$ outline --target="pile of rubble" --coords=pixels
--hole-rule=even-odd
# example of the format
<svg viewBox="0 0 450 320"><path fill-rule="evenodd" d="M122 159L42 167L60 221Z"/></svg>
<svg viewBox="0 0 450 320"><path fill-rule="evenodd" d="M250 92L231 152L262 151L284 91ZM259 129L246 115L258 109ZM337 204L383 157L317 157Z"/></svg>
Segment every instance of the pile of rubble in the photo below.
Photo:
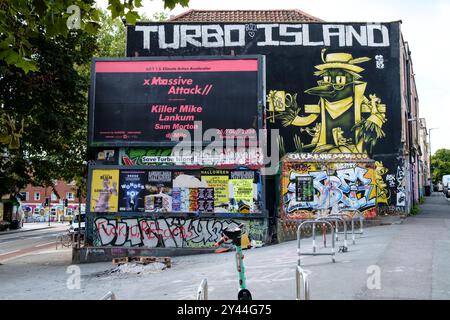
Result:
<svg viewBox="0 0 450 320"><path fill-rule="evenodd" d="M168 257L137 257L131 257L115 258L112 262L117 266L97 275L97 277L123 276L130 275L141 275L155 273L160 272L166 269L171 267L171 259Z"/></svg>

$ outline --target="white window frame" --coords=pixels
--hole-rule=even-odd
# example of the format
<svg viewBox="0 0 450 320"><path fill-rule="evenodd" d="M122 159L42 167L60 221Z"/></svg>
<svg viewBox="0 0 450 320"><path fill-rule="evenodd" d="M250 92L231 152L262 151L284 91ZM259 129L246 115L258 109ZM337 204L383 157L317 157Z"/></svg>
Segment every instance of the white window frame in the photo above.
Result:
<svg viewBox="0 0 450 320"><path fill-rule="evenodd" d="M67 192L66 195L66 199L70 200L68 201L73 201L75 199L74 194L74 192Z"/></svg>
<svg viewBox="0 0 450 320"><path fill-rule="evenodd" d="M40 192L34 192L34 200L36 201L40 201L41 199L41 197ZM36 197L37 196L39 197Z"/></svg>

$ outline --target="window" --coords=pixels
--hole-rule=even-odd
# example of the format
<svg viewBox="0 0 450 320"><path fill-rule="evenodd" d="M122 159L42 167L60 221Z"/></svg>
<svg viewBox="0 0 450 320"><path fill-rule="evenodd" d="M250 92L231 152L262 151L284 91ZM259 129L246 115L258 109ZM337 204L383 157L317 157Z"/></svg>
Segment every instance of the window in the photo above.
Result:
<svg viewBox="0 0 450 320"><path fill-rule="evenodd" d="M28 201L29 199L29 193L27 192L21 192L19 193L22 199L22 201Z"/></svg>
<svg viewBox="0 0 450 320"><path fill-rule="evenodd" d="M56 194L52 193L51 196L51 200L53 201L57 201L57 197Z"/></svg>
<svg viewBox="0 0 450 320"><path fill-rule="evenodd" d="M66 195L66 199L70 200L68 201L73 201L74 199L74 193L72 192L67 192Z"/></svg>
<svg viewBox="0 0 450 320"><path fill-rule="evenodd" d="M34 195L34 200L40 200L40 192L35 192Z"/></svg>

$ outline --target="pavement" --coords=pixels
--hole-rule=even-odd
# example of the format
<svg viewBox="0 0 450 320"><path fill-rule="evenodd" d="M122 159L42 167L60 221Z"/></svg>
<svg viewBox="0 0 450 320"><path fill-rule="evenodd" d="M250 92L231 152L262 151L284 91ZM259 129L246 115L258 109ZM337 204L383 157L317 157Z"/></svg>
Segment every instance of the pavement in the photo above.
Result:
<svg viewBox="0 0 450 320"><path fill-rule="evenodd" d="M302 267L309 272L311 299L354 299L358 300L373 299L450 299L450 203L442 194L435 193L420 206L419 214L405 218L392 218L391 224L385 223L365 229L362 236L356 235L356 244L349 243L347 253L337 253L335 263L327 256L302 256ZM124 274L107 272L115 267L110 262L71 266L71 250L50 248L2 262L0 266L0 299L98 299L109 291L113 291L118 299L160 299L189 300L195 299L197 287L204 278L208 280L209 300L236 299L238 285L233 252L176 257L172 258L172 268L139 274ZM256 300L295 299L295 272L297 261L297 245L296 240L275 245L244 251L247 285ZM311 239L302 239L303 248L311 248ZM318 240L319 252L326 250Z"/></svg>
<svg viewBox="0 0 450 320"><path fill-rule="evenodd" d="M62 223L52 223L49 227L47 223L25 223L22 229L7 231L0 233L0 263L4 263L5 261L19 257L33 252L42 250L56 246L56 236L61 233L65 232L68 227L68 223L60 224Z"/></svg>
<svg viewBox="0 0 450 320"><path fill-rule="evenodd" d="M49 227L48 222L32 222L28 223L24 223L22 228L18 229L13 229L6 231L0 231L0 237L3 235L8 234L12 234L32 231L49 229L56 228L60 228L62 224L63 225L65 226L69 223L67 222L62 223L60 222L51 222Z"/></svg>

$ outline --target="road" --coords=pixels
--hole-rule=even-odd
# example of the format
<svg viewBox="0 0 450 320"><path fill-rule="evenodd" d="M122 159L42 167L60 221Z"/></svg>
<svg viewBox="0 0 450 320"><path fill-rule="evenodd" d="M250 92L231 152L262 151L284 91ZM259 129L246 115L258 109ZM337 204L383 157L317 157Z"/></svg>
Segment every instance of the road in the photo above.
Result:
<svg viewBox="0 0 450 320"><path fill-rule="evenodd" d="M336 264L327 256L305 256L302 260L302 267L310 273L311 299L325 300L330 299L358 300L373 299L450 299L450 203L440 193L427 198L418 215L398 220L393 224L366 228L362 237L357 236L355 245L350 243L348 252L336 254ZM146 274L126 274L106 272L115 267L109 262L71 266L71 251L67 249L61 250L53 248L12 259L0 265L0 299L97 299L112 290L119 299L161 299L194 300L198 286L204 277L208 280L209 300L236 299L238 285L233 252L176 257L172 258L172 267ZM297 245L295 240L280 244L244 251L247 283L255 300L295 299L295 271L297 260ZM311 238L302 239L302 248L311 248ZM75 271L79 270L79 287L69 286L78 277ZM53 239L42 238L32 240L45 242ZM378 270L378 278L374 278L374 270ZM318 242L319 251L325 250Z"/></svg>
<svg viewBox="0 0 450 320"><path fill-rule="evenodd" d="M52 224L52 226L48 228L46 224L37 226L25 226L24 229L11 232L0 233L0 262L4 262L8 260L22 256L41 250L45 250L52 246L55 246L55 240L57 235L63 232L67 229L67 223L62 224ZM30 229L32 227L36 228L36 230Z"/></svg>

